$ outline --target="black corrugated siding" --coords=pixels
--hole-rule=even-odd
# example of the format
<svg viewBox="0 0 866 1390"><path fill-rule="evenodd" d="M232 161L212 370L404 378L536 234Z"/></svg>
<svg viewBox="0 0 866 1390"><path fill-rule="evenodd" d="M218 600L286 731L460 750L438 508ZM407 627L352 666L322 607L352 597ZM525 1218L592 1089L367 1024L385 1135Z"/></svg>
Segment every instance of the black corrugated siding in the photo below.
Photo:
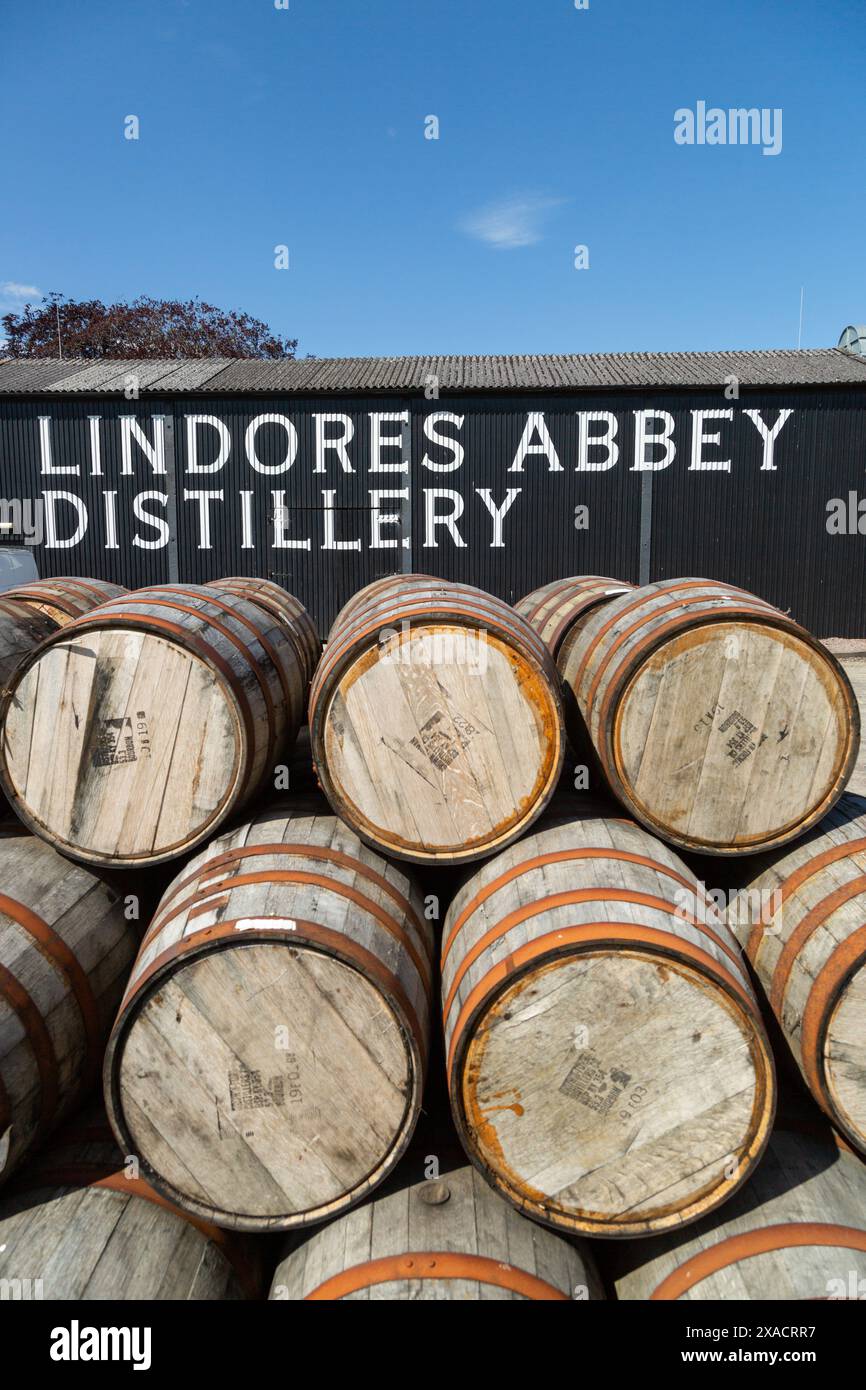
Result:
<svg viewBox="0 0 866 1390"><path fill-rule="evenodd" d="M91 514L88 534L74 550L36 548L42 574L81 573L138 586L170 578L170 549L148 550L133 545L132 498L144 489L167 491L166 479L154 477L146 460L137 457L135 477L121 477L118 415L134 414L149 434L152 413L174 418L178 497L178 577L197 583L229 573L266 574L298 594L324 629L349 594L374 578L408 567L474 583L512 601L540 583L571 573L601 573L639 581L642 473L633 471L632 411L637 408L667 409L676 419L677 457L669 468L652 474L651 579L699 574L743 585L784 608L822 636L866 636L866 536L827 534L827 501L853 491L866 495L866 391L853 387L742 391L739 401L724 401L719 391L443 394L439 401L398 395L146 396L130 402L116 396L0 397L0 495L31 499L47 488L75 491ZM411 422L411 551L370 549L369 489L405 486L403 474L369 474L367 412L409 410ZM287 414L299 430L299 458L286 474L270 477L254 473L243 456L244 433L254 415ZM620 459L612 470L595 473L575 473L578 410L611 410L620 416ZM185 415L215 414L230 427L233 455L220 475L186 474ZM728 407L736 411L735 427L722 427L732 472L689 472L692 409ZM351 450L356 472L345 475L332 455L327 476L314 474L314 412L349 414L358 426ZM424 437L423 420L436 408L462 415L466 461L457 473L422 468L424 452L444 459ZM424 547L425 488L456 489L465 502L458 526L466 547L457 548L440 528L438 548ZM541 455L528 458L521 473L509 472L529 411L542 411L559 450L562 472L551 472ZM786 405L795 411L778 442L776 472L762 472L759 433L739 415L744 408L759 408L769 424ZM199 549L197 507L183 501L183 489L221 489L225 500L212 508L212 547ZM309 550L274 549L271 521L271 490L285 491L290 533L311 541ZM488 487L497 504L511 486L521 493L504 522L505 548L491 548L492 520L475 489ZM361 550L323 552L322 488L337 489L336 538L362 540ZM38 416L52 416L54 466L78 466L79 474L40 476ZM103 479L89 477L87 419L102 416ZM105 549L103 487L117 492L119 550ZM255 549L241 549L241 489L254 492ZM281 457L282 432L265 426L258 435L259 455L273 464ZM580 503L590 508L589 531L575 530L573 513Z"/></svg>

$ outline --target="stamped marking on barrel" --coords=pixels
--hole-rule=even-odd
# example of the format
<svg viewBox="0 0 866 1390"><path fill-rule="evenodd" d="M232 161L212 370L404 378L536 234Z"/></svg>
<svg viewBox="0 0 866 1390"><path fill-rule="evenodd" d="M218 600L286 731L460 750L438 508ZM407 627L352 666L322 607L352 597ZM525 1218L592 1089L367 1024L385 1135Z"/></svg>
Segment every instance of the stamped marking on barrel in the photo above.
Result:
<svg viewBox="0 0 866 1390"><path fill-rule="evenodd" d="M261 1071L241 1067L228 1073L230 1107L232 1111L251 1109L270 1108L274 1106L285 1106L286 1101L285 1088L285 1078L278 1074L265 1081Z"/></svg>
<svg viewBox="0 0 866 1390"><path fill-rule="evenodd" d="M735 766L739 766L767 740L767 733L762 733L757 741L750 736L757 732L757 726L736 709L717 727L721 733L726 733L733 728L733 734L727 742L728 754Z"/></svg>
<svg viewBox="0 0 866 1390"><path fill-rule="evenodd" d="M468 746L479 731L468 719L457 713L453 713L449 716L457 737L451 737L444 729L437 727L446 717L443 711L436 711L421 728L418 736L413 737L409 742L420 752L426 755L437 770L445 772L448 768Z"/></svg>
<svg viewBox="0 0 866 1390"><path fill-rule="evenodd" d="M112 767L137 761L140 751L136 746L135 730L131 716L116 718L103 718L97 722L95 736L95 747L91 759L93 768ZM146 734L147 725L145 721L144 726Z"/></svg>
<svg viewBox="0 0 866 1390"><path fill-rule="evenodd" d="M620 1068L604 1069L595 1053L587 1050L583 1052L569 1071L558 1089L563 1094L603 1115L609 1113L632 1078L629 1074Z"/></svg>

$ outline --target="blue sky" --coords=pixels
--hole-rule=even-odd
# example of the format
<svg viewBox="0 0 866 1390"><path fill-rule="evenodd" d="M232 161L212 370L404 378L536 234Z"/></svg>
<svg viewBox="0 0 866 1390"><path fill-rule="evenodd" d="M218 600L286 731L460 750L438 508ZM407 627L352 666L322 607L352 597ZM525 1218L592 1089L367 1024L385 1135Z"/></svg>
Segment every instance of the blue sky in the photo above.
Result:
<svg viewBox="0 0 866 1390"><path fill-rule="evenodd" d="M416 353L632 351L796 346L801 285L806 287L804 346L835 344L845 323L866 321L866 187L864 164L865 0L592 0L580 11L571 0L289 0L286 10L267 0L4 1L0 17L0 127L3 153L0 222L0 312L24 301L29 287L81 297L200 297L256 314L318 356ZM677 145L673 113L700 101L712 107L782 108L783 151L767 157L759 146ZM127 115L139 116L140 139L123 138ZM289 246L290 269L273 268L277 245ZM589 247L589 269L574 269L575 246ZM425 140L425 117L439 118L439 140Z"/></svg>

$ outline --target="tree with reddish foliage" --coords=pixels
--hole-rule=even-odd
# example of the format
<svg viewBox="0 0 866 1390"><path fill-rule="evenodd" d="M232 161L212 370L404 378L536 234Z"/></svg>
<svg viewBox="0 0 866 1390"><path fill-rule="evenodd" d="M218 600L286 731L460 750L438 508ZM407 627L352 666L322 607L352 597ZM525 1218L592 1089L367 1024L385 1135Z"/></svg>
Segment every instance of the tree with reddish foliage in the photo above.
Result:
<svg viewBox="0 0 866 1390"><path fill-rule="evenodd" d="M99 300L75 301L50 293L37 308L27 304L20 313L10 312L1 318L6 341L0 348L0 354L20 358L56 358L61 355L75 359L202 358L212 357L274 359L294 358L298 339L281 338L264 323L243 312L222 310L200 300L170 301L141 296L131 302L120 301L107 306Z"/></svg>

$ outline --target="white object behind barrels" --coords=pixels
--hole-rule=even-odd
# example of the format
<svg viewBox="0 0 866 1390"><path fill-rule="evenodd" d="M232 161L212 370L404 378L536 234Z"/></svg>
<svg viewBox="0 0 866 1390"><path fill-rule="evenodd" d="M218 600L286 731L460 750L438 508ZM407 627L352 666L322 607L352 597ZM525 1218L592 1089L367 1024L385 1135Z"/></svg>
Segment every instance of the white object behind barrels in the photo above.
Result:
<svg viewBox="0 0 866 1390"><path fill-rule="evenodd" d="M866 799L846 794L807 839L753 865L754 872L730 906L729 921L750 959L808 1086L823 1110L851 1143L866 1153Z"/></svg>
<svg viewBox="0 0 866 1390"><path fill-rule="evenodd" d="M482 866L459 890L447 914L442 947L442 993L449 1086L454 1120L467 1153L499 1191L526 1213L562 1230L600 1236L643 1234L680 1225L719 1205L745 1180L759 1159L772 1123L775 1099L774 1067L755 998L735 939L686 866L666 847L631 822L588 816L535 832Z"/></svg>
<svg viewBox="0 0 866 1390"><path fill-rule="evenodd" d="M856 762L859 740L859 712L849 681L835 657L792 619L757 597L731 586L699 578L657 582L624 595L591 614L560 665L611 791L629 811L655 833L681 847L719 855L749 853L783 844L808 830L837 801Z"/></svg>
<svg viewBox="0 0 866 1390"><path fill-rule="evenodd" d="M463 1168L370 1201L316 1233L284 1258L275 1272L270 1298L276 1300L549 1301L598 1299L604 1297L591 1255L582 1244L567 1242L521 1217L498 1198L472 1168Z"/></svg>
<svg viewBox="0 0 866 1390"><path fill-rule="evenodd" d="M722 1210L677 1238L651 1239L613 1250L612 1263L621 1267L616 1286L618 1299L668 1301L862 1299L866 1290L866 1168L858 1158L813 1135L779 1129L773 1135L765 1157L747 1185Z"/></svg>
<svg viewBox="0 0 866 1390"><path fill-rule="evenodd" d="M0 1183L8 1179L38 1140L44 1137L98 1078L103 1049L138 946L139 932L126 918L118 895L83 868L70 862L16 824L0 832L0 1133Z"/></svg>
<svg viewBox="0 0 866 1390"><path fill-rule="evenodd" d="M123 595L71 623L19 667L4 705L5 735L0 753L0 779L11 803L28 826L74 858L103 865L149 865L177 857L200 844L271 779L276 760L286 754L303 719L306 674L282 621L237 594L204 587L167 585Z"/></svg>
<svg viewBox="0 0 866 1390"><path fill-rule="evenodd" d="M164 896L143 941L105 1058L105 1090L110 1120L123 1150L140 1156L145 1178L179 1207L218 1224L248 1230L288 1229L326 1218L358 1201L389 1173L409 1141L420 1109L429 1033L433 939L420 895L405 875L365 847L350 829L330 815L287 815L275 809L217 839L183 870Z"/></svg>
<svg viewBox="0 0 866 1390"><path fill-rule="evenodd" d="M528 827L553 795L565 752L560 678L547 648L527 622L508 605L482 590L412 574L378 581L352 598L334 627L311 689L309 719L314 760L320 783L335 812L347 820L368 843L390 855L421 863L456 863L481 858L514 839Z"/></svg>

